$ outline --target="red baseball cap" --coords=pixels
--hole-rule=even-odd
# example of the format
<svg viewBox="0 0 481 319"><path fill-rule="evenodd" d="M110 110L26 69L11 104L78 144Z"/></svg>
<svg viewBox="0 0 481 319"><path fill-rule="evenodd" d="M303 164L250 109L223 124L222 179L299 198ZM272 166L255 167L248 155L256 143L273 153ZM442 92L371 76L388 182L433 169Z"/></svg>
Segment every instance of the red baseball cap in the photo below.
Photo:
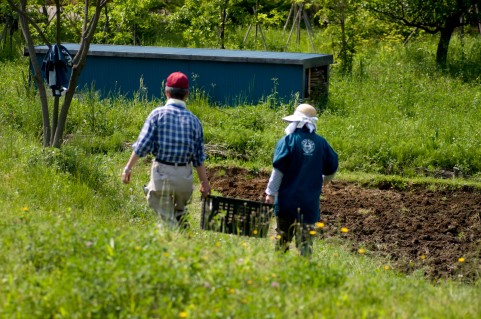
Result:
<svg viewBox="0 0 481 319"><path fill-rule="evenodd" d="M181 72L174 72L169 75L166 82L166 86L174 88L187 89L188 89L189 85L189 81L186 75Z"/></svg>

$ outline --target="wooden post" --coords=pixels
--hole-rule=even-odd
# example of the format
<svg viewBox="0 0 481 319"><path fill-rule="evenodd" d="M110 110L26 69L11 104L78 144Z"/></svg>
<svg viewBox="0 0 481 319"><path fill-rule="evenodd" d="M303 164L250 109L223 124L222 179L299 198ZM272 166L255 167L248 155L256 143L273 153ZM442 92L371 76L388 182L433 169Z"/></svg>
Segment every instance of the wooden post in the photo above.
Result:
<svg viewBox="0 0 481 319"><path fill-rule="evenodd" d="M309 39L311 44L312 50L315 51L315 47L314 46L312 34L313 34L311 25L308 18L307 14L304 9L303 12L303 16L306 27L308 34Z"/></svg>
<svg viewBox="0 0 481 319"><path fill-rule="evenodd" d="M312 28L307 15L305 11L302 3L298 5L294 2L293 2L290 10L288 19L284 27L284 31L285 30L289 22L291 16L293 16L292 26L287 40L286 47L289 44L294 28L297 28L296 36L297 35L296 43L300 45L301 18L304 21L308 35L311 45L313 51L315 51L313 40L313 36Z"/></svg>
<svg viewBox="0 0 481 319"><path fill-rule="evenodd" d="M289 13L288 17L284 26L284 31L285 31L291 18L291 16L293 16L295 8L295 3L292 3L291 8L289 12Z"/></svg>
<svg viewBox="0 0 481 319"><path fill-rule="evenodd" d="M255 29L254 42L257 43L257 38L258 30L261 35L263 42L265 51L266 50L267 50L266 40L265 39L264 34L263 34L261 25L258 21L258 15L259 1L256 1L256 5L253 9L255 20ZM252 27L252 24L253 23L249 24L248 29L244 38L243 43L245 43L247 39L249 34Z"/></svg>

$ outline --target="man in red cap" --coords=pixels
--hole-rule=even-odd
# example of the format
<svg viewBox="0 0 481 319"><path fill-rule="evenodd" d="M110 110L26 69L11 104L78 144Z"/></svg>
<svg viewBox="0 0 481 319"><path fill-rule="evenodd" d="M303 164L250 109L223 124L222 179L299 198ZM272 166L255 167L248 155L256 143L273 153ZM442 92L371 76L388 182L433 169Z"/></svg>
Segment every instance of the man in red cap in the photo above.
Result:
<svg viewBox="0 0 481 319"><path fill-rule="evenodd" d="M206 158L204 149L203 130L201 123L198 118L187 109L185 101L189 92L189 82L187 76L180 72L174 72L166 79L165 94L168 99L165 106L155 108L147 118L137 140L133 145L133 151L123 171L121 179L123 183L130 183L132 169L137 161L148 154L152 154L155 158L152 164L150 182L144 189L149 205L169 227L186 226L186 207L191 197L193 190L193 183L192 166L196 169L200 183L200 191L204 197L209 196L211 189L208 180L204 162Z"/></svg>

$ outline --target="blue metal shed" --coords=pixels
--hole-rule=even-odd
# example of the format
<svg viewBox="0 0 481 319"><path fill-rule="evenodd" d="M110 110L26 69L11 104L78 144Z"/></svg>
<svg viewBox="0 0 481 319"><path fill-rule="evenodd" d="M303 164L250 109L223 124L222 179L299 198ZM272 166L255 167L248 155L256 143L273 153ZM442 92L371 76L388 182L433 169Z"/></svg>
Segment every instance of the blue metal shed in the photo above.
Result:
<svg viewBox="0 0 481 319"><path fill-rule="evenodd" d="M141 89L148 94L149 99L162 97L162 84L171 72L180 71L189 76L191 87L205 92L212 102L224 105L237 105L243 103L256 103L276 92L276 99L287 102L297 95L304 100L317 99L328 94L329 65L333 63L332 55L322 54L210 49L156 47L146 46L102 45L92 44L90 48L85 66L79 79L79 89L94 87L103 96L111 94L121 94L130 97ZM36 51L40 63L48 50L48 46L37 46ZM79 48L79 44L63 44L73 56Z"/></svg>

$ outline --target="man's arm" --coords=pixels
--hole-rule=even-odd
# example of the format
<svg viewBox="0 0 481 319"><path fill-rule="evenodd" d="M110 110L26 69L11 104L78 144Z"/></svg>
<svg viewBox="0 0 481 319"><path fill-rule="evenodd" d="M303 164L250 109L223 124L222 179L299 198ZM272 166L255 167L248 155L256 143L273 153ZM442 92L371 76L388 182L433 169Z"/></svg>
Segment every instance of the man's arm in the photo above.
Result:
<svg viewBox="0 0 481 319"><path fill-rule="evenodd" d="M200 193L201 191L203 197L207 197L210 193L211 191L211 187L209 183L206 171L205 165L203 163L200 165L195 167L197 172L200 183Z"/></svg>
<svg viewBox="0 0 481 319"><path fill-rule="evenodd" d="M137 154L133 151L122 173L121 179L123 183L127 184L130 182L132 169L136 163L140 158Z"/></svg>

